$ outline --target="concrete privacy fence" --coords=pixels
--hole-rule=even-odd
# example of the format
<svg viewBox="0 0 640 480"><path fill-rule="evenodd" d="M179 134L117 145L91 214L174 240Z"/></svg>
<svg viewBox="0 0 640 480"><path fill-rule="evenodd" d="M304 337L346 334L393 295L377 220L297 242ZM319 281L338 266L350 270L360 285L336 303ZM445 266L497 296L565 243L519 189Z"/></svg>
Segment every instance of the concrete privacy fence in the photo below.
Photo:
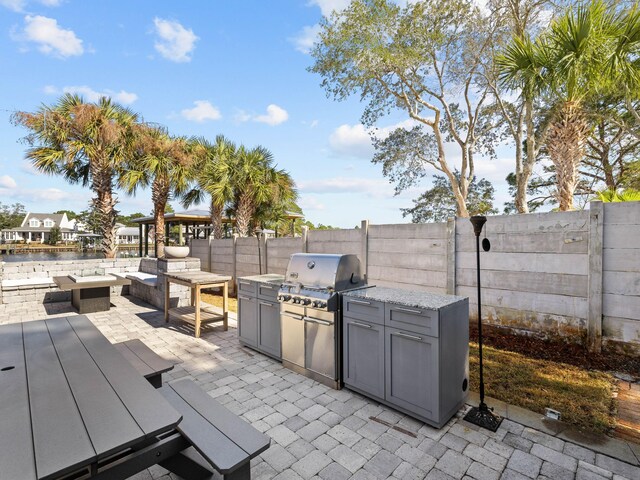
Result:
<svg viewBox="0 0 640 480"><path fill-rule="evenodd" d="M481 252L484 320L489 323L532 333L563 337L575 342L585 342L594 350L599 350L602 343L612 348L640 352L640 202L608 203L592 202L589 210L489 217L483 232L491 242L491 252ZM300 238L249 238L193 240L191 255L200 258L203 269L236 277L260 273L285 273L290 254L298 252L358 254L370 284L467 296L470 300L471 321L476 320L476 276L475 239L472 226L467 218L456 218L447 222L427 224L371 225L365 220L358 229L305 231Z"/></svg>

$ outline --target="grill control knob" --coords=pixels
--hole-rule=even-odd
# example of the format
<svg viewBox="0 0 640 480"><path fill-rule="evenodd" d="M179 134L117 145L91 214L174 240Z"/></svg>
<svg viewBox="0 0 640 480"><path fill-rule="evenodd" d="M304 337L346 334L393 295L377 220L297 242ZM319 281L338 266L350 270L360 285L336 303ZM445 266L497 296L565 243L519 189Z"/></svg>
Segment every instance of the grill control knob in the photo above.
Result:
<svg viewBox="0 0 640 480"><path fill-rule="evenodd" d="M320 301L318 303L318 308L326 308L327 305L326 302Z"/></svg>
<svg viewBox="0 0 640 480"><path fill-rule="evenodd" d="M282 298L281 299L286 302L287 301L291 300L291 296L289 295L284 295L280 297Z"/></svg>
<svg viewBox="0 0 640 480"><path fill-rule="evenodd" d="M309 299L303 299L302 302L303 305L309 305L311 302L311 300Z"/></svg>
<svg viewBox="0 0 640 480"><path fill-rule="evenodd" d="M316 300L317 301L313 301L312 304L313 307L318 308L320 304L320 302Z"/></svg>
<svg viewBox="0 0 640 480"><path fill-rule="evenodd" d="M300 298L298 297L293 297L292 302L298 304L296 303L300 303Z"/></svg>

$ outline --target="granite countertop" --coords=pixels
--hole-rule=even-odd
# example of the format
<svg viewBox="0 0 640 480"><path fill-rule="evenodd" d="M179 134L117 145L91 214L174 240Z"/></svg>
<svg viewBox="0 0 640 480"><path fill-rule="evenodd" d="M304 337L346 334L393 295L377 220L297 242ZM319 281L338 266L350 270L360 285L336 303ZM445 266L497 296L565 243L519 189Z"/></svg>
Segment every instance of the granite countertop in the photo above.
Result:
<svg viewBox="0 0 640 480"><path fill-rule="evenodd" d="M437 310L466 299L466 297L459 296L435 294L427 292L406 290L394 288L372 286L372 287L349 291L344 293L343 296L367 299L406 306L433 310Z"/></svg>
<svg viewBox="0 0 640 480"><path fill-rule="evenodd" d="M279 284L284 282L284 276L276 274L264 274L262 275L258 275L239 277L238 280L242 280L255 282L260 283L270 283Z"/></svg>

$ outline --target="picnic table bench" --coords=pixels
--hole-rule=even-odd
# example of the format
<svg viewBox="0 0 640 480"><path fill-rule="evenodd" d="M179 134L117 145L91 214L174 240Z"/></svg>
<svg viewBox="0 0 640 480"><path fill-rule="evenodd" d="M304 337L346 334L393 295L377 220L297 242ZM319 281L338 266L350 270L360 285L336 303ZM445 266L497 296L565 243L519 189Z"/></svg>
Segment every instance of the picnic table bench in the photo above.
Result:
<svg viewBox="0 0 640 480"><path fill-rule="evenodd" d="M244 479L250 478L250 460L270 447L270 438L236 416L201 389L190 379L179 379L160 388L160 392L177 411L181 413L183 418L177 428L192 444L197 453L220 472L225 480ZM198 462L197 454L192 449L175 456L161 465L182 476L187 472L194 473L193 461ZM214 478L207 476L205 467L202 478Z"/></svg>
<svg viewBox="0 0 640 480"><path fill-rule="evenodd" d="M114 344L114 345L139 373L145 377L156 389L162 387L162 374L173 369L174 365L170 362L164 359L154 352L138 338L130 340Z"/></svg>

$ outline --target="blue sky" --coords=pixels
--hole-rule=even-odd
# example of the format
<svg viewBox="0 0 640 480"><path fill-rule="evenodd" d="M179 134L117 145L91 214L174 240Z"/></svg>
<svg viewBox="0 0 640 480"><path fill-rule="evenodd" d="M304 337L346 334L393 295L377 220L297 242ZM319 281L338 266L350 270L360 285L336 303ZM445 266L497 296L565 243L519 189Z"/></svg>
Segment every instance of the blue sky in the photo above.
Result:
<svg viewBox="0 0 640 480"><path fill-rule="evenodd" d="M350 228L367 218L373 223L405 223L399 208L409 206L427 184L394 198L393 188L382 175L380 167L370 163L372 149L367 133L359 122L363 107L356 98L340 103L326 97L319 77L306 71L312 60L307 52L322 15L343 7L349 0L208 0L192 1L0 0L0 141L0 203L21 202L31 211L84 210L92 194L88 189L67 184L63 179L37 174L24 158L25 145L18 140L27 132L8 123L12 110L32 111L42 103L54 103L61 93L69 91L81 93L90 101L105 93L152 121L164 124L173 134L214 138L218 133L246 146L262 145L271 150L278 166L289 171L298 185L301 206L311 222ZM477 165L478 175L491 179L498 188L498 203L508 199L503 179L514 164L508 154L495 161ZM120 194L119 209L124 213L152 211L148 191L140 191L135 198ZM402 115L386 119L379 127L388 127L405 119Z"/></svg>

